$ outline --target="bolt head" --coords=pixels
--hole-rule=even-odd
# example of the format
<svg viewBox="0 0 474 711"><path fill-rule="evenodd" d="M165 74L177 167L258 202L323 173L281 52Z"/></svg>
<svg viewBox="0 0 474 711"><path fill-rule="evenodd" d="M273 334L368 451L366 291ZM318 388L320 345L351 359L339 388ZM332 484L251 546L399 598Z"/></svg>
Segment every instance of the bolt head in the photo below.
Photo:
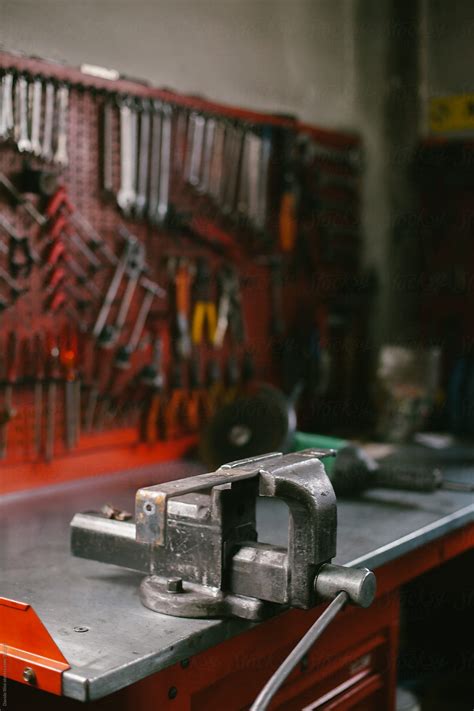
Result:
<svg viewBox="0 0 474 711"><path fill-rule="evenodd" d="M177 577L171 577L173 578L168 578L166 584L166 588L167 592L172 593L183 593L183 582L181 578Z"/></svg>
<svg viewBox="0 0 474 711"><path fill-rule="evenodd" d="M34 684L36 681L36 674L34 670L30 667L25 667L23 671L23 677L24 681L30 684Z"/></svg>

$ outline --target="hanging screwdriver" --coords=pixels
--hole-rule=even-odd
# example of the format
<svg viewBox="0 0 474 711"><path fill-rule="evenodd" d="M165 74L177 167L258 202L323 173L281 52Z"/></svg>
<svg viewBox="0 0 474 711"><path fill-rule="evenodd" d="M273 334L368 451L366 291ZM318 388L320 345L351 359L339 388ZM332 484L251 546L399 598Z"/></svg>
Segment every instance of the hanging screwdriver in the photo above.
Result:
<svg viewBox="0 0 474 711"><path fill-rule="evenodd" d="M103 423L107 414L111 418L115 418L118 411L118 400L123 393L130 378L131 364L131 355L124 346L117 349L110 365L110 371L108 380L102 392L100 399L100 407L98 413L98 422Z"/></svg>
<svg viewBox="0 0 474 711"><path fill-rule="evenodd" d="M198 352L194 351L191 359L189 363L189 375L188 379L189 387L187 414L189 426L192 432L198 431L204 423L210 416L210 406L207 391L204 386L203 379L201 375L201 365Z"/></svg>
<svg viewBox="0 0 474 711"><path fill-rule="evenodd" d="M41 455L42 443L42 428L43 406L43 396L45 372L45 347L44 338L41 333L35 333L33 339L33 351L32 355L33 359L34 389L34 449L37 456Z"/></svg>
<svg viewBox="0 0 474 711"><path fill-rule="evenodd" d="M193 277L191 268L186 260L179 260L174 276L176 319L176 329L175 348L177 357L181 359L185 359L189 357L191 353L191 339L189 327L190 297L191 285Z"/></svg>
<svg viewBox="0 0 474 711"><path fill-rule="evenodd" d="M215 358L212 358L207 361L206 371L207 401L210 415L213 415L222 403L224 392L224 386L222 380L222 374L220 364Z"/></svg>
<svg viewBox="0 0 474 711"><path fill-rule="evenodd" d="M162 397L165 381L162 365L163 352L163 345L161 336L157 335L153 341L151 360L140 372L138 376L138 384L145 388L144 403L140 420L140 440L150 444L155 444L162 432L163 424L162 420L163 416Z"/></svg>
<svg viewBox="0 0 474 711"><path fill-rule="evenodd" d="M104 398L101 398L100 407L98 407L99 401L99 396L104 392L106 384L110 379L110 375L113 361L114 352L107 339L103 342L100 337L97 341L93 341L94 348L92 361L92 375L85 414L84 428L87 432L93 429L102 429L106 410Z"/></svg>
<svg viewBox="0 0 474 711"><path fill-rule="evenodd" d="M286 131L283 141L283 182L278 219L279 226L278 229L280 249L284 252L290 252L294 250L297 238L299 190L295 173L295 136L293 132Z"/></svg>
<svg viewBox="0 0 474 711"><path fill-rule="evenodd" d="M60 351L56 339L49 333L47 339L47 400L46 423L45 454L46 461L51 461L54 455L56 426L57 388L57 384L60 378L60 372L59 361Z"/></svg>
<svg viewBox="0 0 474 711"><path fill-rule="evenodd" d="M17 383L18 400L24 405L24 396L25 392L30 393L33 387L35 374L34 369L33 338L26 336L20 340L19 347L18 366L19 376ZM20 427L22 432L22 448L28 458L30 457L30 450L32 442L30 435L29 408L23 407L21 412L22 420Z"/></svg>
<svg viewBox="0 0 474 711"><path fill-rule="evenodd" d="M184 387L183 378L182 365L179 361L173 364L170 381L171 391L167 404L164 418L166 439L175 439L181 435L187 422L187 393Z"/></svg>
<svg viewBox="0 0 474 711"><path fill-rule="evenodd" d="M5 370L4 393L4 405L0 422L0 459L4 459L7 455L8 433L8 426L10 421L16 414L13 407L13 390L17 375L16 368L18 340L16 331L12 330L7 337L6 349Z"/></svg>
<svg viewBox="0 0 474 711"><path fill-rule="evenodd" d="M70 450L76 445L78 436L78 425L77 421L78 409L78 404L75 402L78 395L78 390L76 386L77 373L76 369L77 361L77 335L68 324L64 334L60 349L60 362L63 368L65 379L65 441L67 449Z"/></svg>

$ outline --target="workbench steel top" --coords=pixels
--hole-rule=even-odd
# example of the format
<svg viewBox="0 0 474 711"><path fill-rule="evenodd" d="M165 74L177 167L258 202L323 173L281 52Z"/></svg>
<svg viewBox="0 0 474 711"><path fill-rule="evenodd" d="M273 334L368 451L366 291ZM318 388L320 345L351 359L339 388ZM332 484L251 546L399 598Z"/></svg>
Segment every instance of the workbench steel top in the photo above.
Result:
<svg viewBox="0 0 474 711"><path fill-rule="evenodd" d="M74 512L97 509L107 502L133 512L136 488L179 476L200 473L203 467L191 462L173 462L22 493L6 495L0 498L0 596L15 599L32 605L71 665L63 676L63 694L82 701L101 697L214 645L248 628L252 624L238 619L214 620L181 619L157 614L143 607L137 597L141 574L96 562L72 557L69 552L69 524ZM356 501L338 501L338 563L376 567L474 520L473 494L445 491L428 494L372 489ZM259 499L259 539L285 545L286 506L277 500ZM473 480L473 467L454 466L451 478ZM75 632L73 627L88 627L88 632Z"/></svg>

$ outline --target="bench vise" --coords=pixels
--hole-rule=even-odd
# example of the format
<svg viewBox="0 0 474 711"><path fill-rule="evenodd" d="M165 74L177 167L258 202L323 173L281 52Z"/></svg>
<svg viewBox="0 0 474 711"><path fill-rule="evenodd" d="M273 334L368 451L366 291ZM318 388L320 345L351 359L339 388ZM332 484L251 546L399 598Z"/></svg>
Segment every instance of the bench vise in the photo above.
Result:
<svg viewBox="0 0 474 711"><path fill-rule="evenodd" d="M309 608L325 599L331 599L343 589L352 603L367 607L375 596L375 577L369 570L344 568L330 563L336 552L337 509L334 491L321 460L334 455L334 451L309 449L286 455L274 453L226 464L212 472L139 489L136 494L135 523L110 519L97 513L76 513L71 523L71 545L73 555L113 564L145 573L140 589L140 599L146 607L161 613L183 617L210 617L235 616L252 620L264 619L287 607ZM258 496L280 498L287 504L289 511L288 547L284 548L258 541L256 526L256 500Z"/></svg>

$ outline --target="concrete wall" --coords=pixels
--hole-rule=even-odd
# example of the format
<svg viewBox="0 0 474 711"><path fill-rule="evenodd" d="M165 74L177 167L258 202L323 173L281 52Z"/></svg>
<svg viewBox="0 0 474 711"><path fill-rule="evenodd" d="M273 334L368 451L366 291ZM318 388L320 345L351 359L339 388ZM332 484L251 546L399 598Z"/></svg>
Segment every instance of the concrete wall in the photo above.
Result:
<svg viewBox="0 0 474 711"><path fill-rule="evenodd" d="M5 48L16 49L75 65L87 62L111 67L132 76L148 79L157 85L169 87L251 107L298 113L304 120L352 128L354 120L354 60L353 1L342 0L0 0L0 40Z"/></svg>

